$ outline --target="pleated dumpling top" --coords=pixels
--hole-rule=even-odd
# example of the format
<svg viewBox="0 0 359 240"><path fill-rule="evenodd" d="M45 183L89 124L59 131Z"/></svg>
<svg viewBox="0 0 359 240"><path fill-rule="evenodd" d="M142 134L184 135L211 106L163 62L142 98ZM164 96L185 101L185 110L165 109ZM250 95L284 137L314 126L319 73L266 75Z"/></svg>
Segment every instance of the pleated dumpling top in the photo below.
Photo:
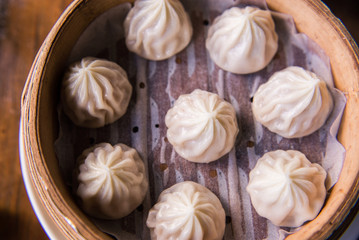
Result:
<svg viewBox="0 0 359 240"><path fill-rule="evenodd" d="M222 99L217 94L197 89L191 93L181 95L175 102L173 107L168 110L165 119L165 123L168 128L167 133L168 140L173 146L175 150L179 155L188 160L194 162L206 163L214 161L218 159L227 153L233 148L238 132L238 127L235 109L230 103Z"/></svg>
<svg viewBox="0 0 359 240"><path fill-rule="evenodd" d="M152 240L165 240L169 239L184 240L222 240L225 228L225 212L220 201L216 195L212 193L209 189L197 183L189 181L185 181L174 185L161 193L157 202L149 212L146 225L150 228Z"/></svg>
<svg viewBox="0 0 359 240"><path fill-rule="evenodd" d="M148 181L146 176L144 163L135 149L129 147L123 144L112 145L108 143L100 143L84 151L78 160L80 164L77 177L77 194L81 200L81 207L86 213L96 218L109 219L119 219L129 214L141 204L147 192L148 186Z"/></svg>
<svg viewBox="0 0 359 240"><path fill-rule="evenodd" d="M278 37L275 31L275 25L270 11L249 6L245 8L232 7L224 12L214 20L208 31L208 35L206 41L206 47L213 61L221 68L227 71L238 74L246 74L258 71L266 67L272 59L277 51L278 47Z"/></svg>
<svg viewBox="0 0 359 240"><path fill-rule="evenodd" d="M104 125L112 123L124 115L127 109L132 93L132 87L129 81L126 73L123 68L116 63L108 60L89 57L85 57L81 61L73 63L68 69L63 79L61 93L63 109L66 114L72 121L75 124L82 127L93 128L103 127Z"/></svg>
<svg viewBox="0 0 359 240"><path fill-rule="evenodd" d="M280 150L265 153L258 161L255 167L251 171L249 175L249 183L246 189L250 195L251 201L255 209L259 215L270 220L277 226L290 227L298 227L307 221L315 218L318 214L324 203L326 196L325 180L327 173L319 164L312 164L303 153L295 150L290 150L286 151Z"/></svg>
<svg viewBox="0 0 359 240"><path fill-rule="evenodd" d="M273 132L287 138L297 138L306 136L316 131L325 123L333 108L333 99L325 81L321 79L315 74L300 67L291 66L273 74L268 81L259 87L253 98L252 110L256 120Z"/></svg>
<svg viewBox="0 0 359 240"><path fill-rule="evenodd" d="M129 50L144 58L151 60L163 60L171 57L185 48L191 40L193 30L191 21L183 6L179 0L137 0L127 16L124 23L126 39L126 44Z"/></svg>

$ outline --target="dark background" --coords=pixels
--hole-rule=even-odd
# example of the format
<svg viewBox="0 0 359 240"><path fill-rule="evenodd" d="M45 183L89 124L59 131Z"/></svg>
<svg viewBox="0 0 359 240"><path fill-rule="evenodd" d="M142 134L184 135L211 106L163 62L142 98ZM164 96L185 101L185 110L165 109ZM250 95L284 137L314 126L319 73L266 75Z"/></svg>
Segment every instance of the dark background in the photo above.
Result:
<svg viewBox="0 0 359 240"><path fill-rule="evenodd" d="M354 39L358 46L359 40L359 0L322 0L329 8L336 17L340 19ZM359 209L359 202L357 201L356 205L349 214L345 222L337 230L337 231L332 234L331 240L335 240L339 238L340 234L344 231L352 220L352 223L346 232L342 235L341 240L359 240L359 217L358 213Z"/></svg>
<svg viewBox="0 0 359 240"><path fill-rule="evenodd" d="M354 39L358 44L359 40L359 1L357 0L324 0L323 2L329 7L335 16L339 18L343 23L351 34Z"/></svg>

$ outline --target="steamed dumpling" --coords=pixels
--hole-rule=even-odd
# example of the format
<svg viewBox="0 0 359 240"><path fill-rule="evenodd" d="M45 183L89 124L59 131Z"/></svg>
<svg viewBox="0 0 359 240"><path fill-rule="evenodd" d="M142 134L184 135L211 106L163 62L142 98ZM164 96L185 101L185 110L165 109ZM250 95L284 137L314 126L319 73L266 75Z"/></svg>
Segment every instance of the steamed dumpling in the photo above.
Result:
<svg viewBox="0 0 359 240"><path fill-rule="evenodd" d="M146 194L148 187L148 182L146 177L144 164L135 149L129 147L123 144L118 144L114 146L108 143L101 143L84 151L78 160L81 164L79 168L77 195L80 197L83 210L88 214L96 218L109 219L117 219L126 216L139 206L142 202Z"/></svg>
<svg viewBox="0 0 359 240"><path fill-rule="evenodd" d="M127 16L124 23L126 38L126 44L129 50L136 53L144 58L151 60L163 60L171 57L185 48L191 40L193 30L190 19L179 0L137 0L134 6Z"/></svg>
<svg viewBox="0 0 359 240"><path fill-rule="evenodd" d="M289 67L281 71L275 73L265 84L261 85L255 94L253 100L252 108L255 119L266 127L271 131L287 138L296 138L306 136L319 129L325 122L332 110L333 106L333 100L331 94L328 89L326 83L315 74L298 67Z"/></svg>
<svg viewBox="0 0 359 240"><path fill-rule="evenodd" d="M150 228L152 240L165 240L169 239L186 240L222 240L225 228L225 213L220 201L209 189L199 184L189 181L176 184L162 192L159 197L157 204L150 210L147 221L147 226Z"/></svg>
<svg viewBox="0 0 359 240"><path fill-rule="evenodd" d="M216 94L197 89L190 94L181 95L175 102L173 107L167 113L165 119L165 123L168 128L167 135L168 140L173 146L176 152L185 159L195 162L206 163L216 160L230 151L234 144L238 132L238 128L235 111L232 105L222 99Z"/></svg>
<svg viewBox="0 0 359 240"><path fill-rule="evenodd" d="M278 37L275 31L275 25L269 11L249 6L245 8L234 7L226 11L215 19L208 31L208 35L206 41L206 47L212 60L221 68L232 73L245 74L256 72L266 67L274 56L278 48Z"/></svg>
<svg viewBox="0 0 359 240"><path fill-rule="evenodd" d="M310 163L303 153L293 150L286 151L278 150L277 151L269 152L263 155L258 161L255 167L251 171L249 175L249 182L247 189L253 206L259 215L268 219L277 226L292 227L297 227L301 225L306 221L314 219L317 215L322 207L326 196L326 190L325 186L326 172L320 165Z"/></svg>
<svg viewBox="0 0 359 240"><path fill-rule="evenodd" d="M108 60L98 59L90 57L86 57L70 66L62 82L62 100L64 111L69 118L78 126L92 128L102 127L107 124L114 122L125 114L129 103L132 92L132 87L128 80L126 72L117 64Z"/></svg>

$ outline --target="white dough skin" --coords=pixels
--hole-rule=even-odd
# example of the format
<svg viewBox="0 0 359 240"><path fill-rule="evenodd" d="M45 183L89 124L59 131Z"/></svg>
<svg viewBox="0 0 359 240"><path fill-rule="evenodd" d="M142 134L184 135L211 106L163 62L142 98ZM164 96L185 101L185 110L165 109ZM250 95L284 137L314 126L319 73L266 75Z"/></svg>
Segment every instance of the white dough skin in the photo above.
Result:
<svg viewBox="0 0 359 240"><path fill-rule="evenodd" d="M238 132L238 128L235 110L231 104L223 100L216 94L197 89L190 94L181 95L175 102L173 107L168 111L165 117L165 123L168 128L167 133L168 140L173 146L176 152L183 158L193 162L206 163L214 161L218 159L227 153L233 148Z"/></svg>
<svg viewBox="0 0 359 240"><path fill-rule="evenodd" d="M315 74L300 67L289 67L272 75L268 81L259 87L253 98L252 110L256 120L273 132L278 134L286 138L297 138L309 135L319 129L325 122L332 110L333 106L333 100L330 92L327 87L326 83Z"/></svg>
<svg viewBox="0 0 359 240"><path fill-rule="evenodd" d="M129 147L123 144L118 144L114 146L108 143L101 143L84 151L77 161L83 162L79 168L77 195L81 198L81 205L84 211L91 216L103 219L119 219L129 214L141 204L146 194L148 187L148 182L146 177L144 164L135 149Z"/></svg>
<svg viewBox="0 0 359 240"><path fill-rule="evenodd" d="M82 127L93 128L103 127L104 125L109 124L117 120L125 114L132 94L132 87L128 80L126 72L116 63L106 60L89 57L82 58L82 60L71 65L65 75L62 82L61 97L64 111L74 124Z"/></svg>
<svg viewBox="0 0 359 240"><path fill-rule="evenodd" d="M247 191L250 195L251 201L253 206L259 215L268 219L274 224L278 226L289 227L299 227L306 221L314 219L318 214L323 205L326 195L325 181L326 177L326 172L320 165L310 163L303 153L293 150L286 151L280 150L265 153L258 161L256 165L249 175L249 183L247 187Z"/></svg>
<svg viewBox="0 0 359 240"><path fill-rule="evenodd" d="M162 192L159 197L158 201L149 212L147 222L147 226L150 228L152 240L222 240L225 228L225 213L220 201L209 189L195 182L187 181L176 184Z"/></svg>
<svg viewBox="0 0 359 240"><path fill-rule="evenodd" d="M171 57L185 48L191 40L193 31L191 22L189 17L179 0L137 0L125 19L124 25L126 38L126 44L129 50L149 60L163 60Z"/></svg>
<svg viewBox="0 0 359 240"><path fill-rule="evenodd" d="M275 31L275 25L271 15L270 11L248 6L244 8L233 7L227 10L215 19L208 31L208 35L206 41L206 47L212 60L221 68L227 71L238 74L246 74L256 72L266 67L272 59L277 51L278 47L278 37Z"/></svg>

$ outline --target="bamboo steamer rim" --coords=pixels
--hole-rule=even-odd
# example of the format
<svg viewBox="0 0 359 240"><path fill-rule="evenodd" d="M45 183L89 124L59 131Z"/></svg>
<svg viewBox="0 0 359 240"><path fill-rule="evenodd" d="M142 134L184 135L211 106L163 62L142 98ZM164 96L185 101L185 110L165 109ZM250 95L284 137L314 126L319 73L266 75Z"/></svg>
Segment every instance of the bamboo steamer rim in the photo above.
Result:
<svg viewBox="0 0 359 240"><path fill-rule="evenodd" d="M48 35L36 56L30 71L23 91L20 122L22 131L25 161L36 192L41 202L50 216L67 239L112 239L100 230L82 213L71 199L56 167L45 160L45 156L55 158L53 147L48 150L46 140L42 141L41 128L53 127L53 125L40 126L40 112L44 110L40 105L40 96L46 93L41 90L50 84L47 74L55 74L49 66L55 65L51 56L57 54L56 60L65 63L73 45L90 22L107 10L119 4L127 2L133 3L135 0L78 0L72 2L60 17ZM346 157L340 177L333 189L323 209L317 218L305 225L295 234L290 235L287 239L327 239L333 232L340 225L356 202L359 194L359 130L357 134L354 129L359 129L359 108L359 50L355 42L341 22L330 11L321 1L317 0L288 1L276 0L267 0L267 4L272 10L293 15L298 31L304 32L321 46L331 58L332 68L335 83L337 87L344 92L348 100L338 137L346 149ZM318 21L321 29L308 27L311 21ZM321 36L321 32L330 36L331 40ZM56 129L49 137L55 139ZM302 8L300 15L297 10ZM332 46L338 46L335 50Z"/></svg>

